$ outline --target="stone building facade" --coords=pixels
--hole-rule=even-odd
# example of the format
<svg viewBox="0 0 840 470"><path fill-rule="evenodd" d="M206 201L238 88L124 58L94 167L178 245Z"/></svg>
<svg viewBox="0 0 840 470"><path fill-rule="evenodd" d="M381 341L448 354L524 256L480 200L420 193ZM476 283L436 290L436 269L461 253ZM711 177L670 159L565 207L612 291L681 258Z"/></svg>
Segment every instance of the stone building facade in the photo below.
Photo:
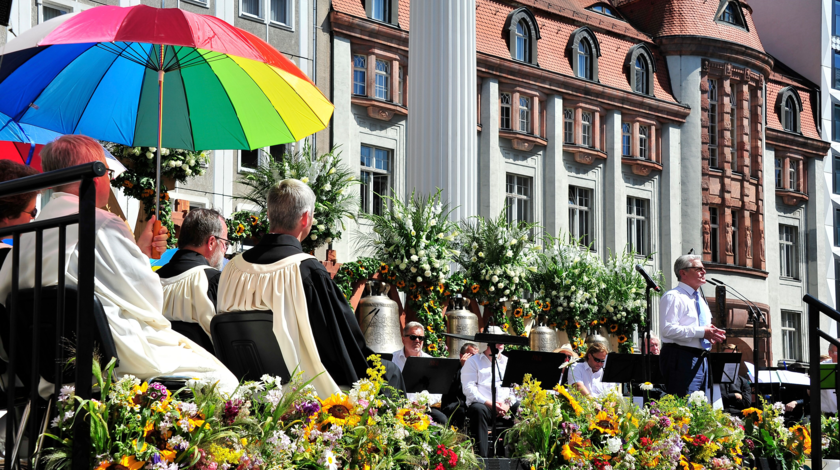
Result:
<svg viewBox="0 0 840 470"><path fill-rule="evenodd" d="M630 248L650 258L648 265L663 272L667 287L677 284L671 267L675 258L690 251L702 255L710 276L732 285L768 315L759 335L760 362L806 360L806 310L801 298L806 292L826 301L832 295L822 277L832 263L815 248L826 243L820 220L822 189L815 181L829 147L819 134L819 88L765 52L748 3L735 0L697 2L686 0L519 0L475 0L478 166L478 214L491 218L506 210L508 219L537 222L551 235L569 234L603 257ZM410 0L333 0L330 18L333 36L333 97L336 108L332 138L343 145L346 162L364 180L359 197L365 211L384 210L377 193L410 195L407 155L408 88ZM753 343L746 304L730 295L718 309L713 286L704 288L717 322L749 356ZM339 261L361 255L361 250L346 239L338 245ZM423 100L440 99L433 92Z"/></svg>

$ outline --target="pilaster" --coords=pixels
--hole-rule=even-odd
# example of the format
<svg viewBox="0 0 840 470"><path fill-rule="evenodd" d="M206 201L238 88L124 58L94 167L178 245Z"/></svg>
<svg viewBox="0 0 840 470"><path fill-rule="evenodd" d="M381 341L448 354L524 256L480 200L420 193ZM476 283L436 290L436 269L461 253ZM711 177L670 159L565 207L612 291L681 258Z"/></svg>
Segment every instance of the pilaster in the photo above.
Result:
<svg viewBox="0 0 840 470"><path fill-rule="evenodd" d="M485 78L482 83L481 102L481 117L482 129L480 135L480 151L478 159L478 189L479 195L478 214L486 218L497 217L504 206L505 169L504 162L499 143L499 91L497 79ZM498 194L501 187L502 194Z"/></svg>
<svg viewBox="0 0 840 470"><path fill-rule="evenodd" d="M559 236L561 232L568 228L567 190L566 172L563 166L563 98L559 95L550 95L546 101L546 118L545 127L547 144L544 161L544 198L545 204L544 227L547 234L554 236Z"/></svg>
<svg viewBox="0 0 840 470"><path fill-rule="evenodd" d="M606 248L613 253L619 253L623 251L627 242L626 193L622 173L621 149L622 139L621 126L622 118L621 112L617 110L608 110L606 114L605 129L606 134L605 139L607 158L605 162L604 201L605 218L607 230L604 231Z"/></svg>

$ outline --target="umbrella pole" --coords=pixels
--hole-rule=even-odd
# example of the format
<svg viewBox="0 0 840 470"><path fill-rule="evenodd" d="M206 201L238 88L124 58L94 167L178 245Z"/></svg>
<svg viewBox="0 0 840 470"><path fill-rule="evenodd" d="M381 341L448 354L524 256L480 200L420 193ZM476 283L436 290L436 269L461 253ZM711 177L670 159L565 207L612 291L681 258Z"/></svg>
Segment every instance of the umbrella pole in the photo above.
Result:
<svg viewBox="0 0 840 470"><path fill-rule="evenodd" d="M160 61L158 74L159 92L158 125L158 136L156 152L156 184L155 182L156 208L155 213L156 217L156 221L153 228L153 236L156 236L160 231L162 225L160 209L161 203L160 199L161 159L162 129L163 84L164 78L163 62L164 58L165 47L162 43L160 46ZM160 259L161 253L152 246L152 259Z"/></svg>

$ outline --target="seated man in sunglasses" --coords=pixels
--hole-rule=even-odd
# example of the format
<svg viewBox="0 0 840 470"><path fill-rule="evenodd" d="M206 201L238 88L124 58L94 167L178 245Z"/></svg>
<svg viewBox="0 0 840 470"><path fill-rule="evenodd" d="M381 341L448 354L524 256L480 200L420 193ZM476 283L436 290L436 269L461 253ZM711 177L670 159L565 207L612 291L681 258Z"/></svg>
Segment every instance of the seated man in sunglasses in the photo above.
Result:
<svg viewBox="0 0 840 470"><path fill-rule="evenodd" d="M404 347L394 352L392 362L403 372L408 357L432 357L423 351L423 347L425 339L424 328L422 324L413 321L406 324L402 332L402 342ZM431 407L430 415L434 421L440 424L446 424L447 418L440 410L442 398L441 394L429 394L429 404ZM415 393L408 393L407 398L413 401L419 399L419 394Z"/></svg>
<svg viewBox="0 0 840 470"><path fill-rule="evenodd" d="M570 371L568 382L573 385L584 395L590 395L597 397L613 392L617 394L620 393L618 384L606 383L602 382L604 372L603 368L607 357L608 352L605 345L599 342L594 342L589 346L585 355L582 361L575 364Z"/></svg>
<svg viewBox="0 0 840 470"><path fill-rule="evenodd" d="M221 270L228 244L226 222L220 213L211 209L192 209L185 218L181 226L178 241L179 250L174 254L169 262L157 271L163 287L164 299L163 314L168 320L199 324L210 339L210 323L216 312L216 301Z"/></svg>

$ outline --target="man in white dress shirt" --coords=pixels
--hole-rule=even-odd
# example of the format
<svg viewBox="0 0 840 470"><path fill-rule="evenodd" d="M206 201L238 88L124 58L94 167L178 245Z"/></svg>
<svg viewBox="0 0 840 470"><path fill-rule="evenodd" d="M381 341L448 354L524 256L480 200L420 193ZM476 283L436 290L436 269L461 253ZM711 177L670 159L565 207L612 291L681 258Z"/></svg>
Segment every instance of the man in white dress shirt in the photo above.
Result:
<svg viewBox="0 0 840 470"><path fill-rule="evenodd" d="M711 324L711 316L709 308L699 289L706 283L705 276L706 272L699 255L682 255L675 261L674 270L679 282L677 287L665 293L660 300L660 335L662 343L662 349L659 361L667 393L680 396L684 396L696 391L706 391L708 387L708 363L707 354L712 344L725 341L725 332Z"/></svg>
<svg viewBox="0 0 840 470"><path fill-rule="evenodd" d="M821 411L823 414L836 415L837 411L837 399L835 390L823 389L821 392ZM836 346L830 343L828 350L828 353L831 359L821 363L832 363L836 364L838 359L838 350Z"/></svg>
<svg viewBox="0 0 840 470"><path fill-rule="evenodd" d="M423 351L423 346L425 339L424 329L423 325L417 322L408 322L403 329L402 340L404 347L398 350L393 353L392 362L398 367L401 372L403 371L408 357L433 357ZM431 408L430 416L439 424L446 424L447 418L440 410L442 395L438 394L428 394ZM417 393L408 393L406 397L410 400L415 400L419 397Z"/></svg>
<svg viewBox="0 0 840 470"><path fill-rule="evenodd" d="M136 242L126 223L116 215L97 208L95 231L82 235L95 237L95 293L103 305L121 363L115 371L120 375L130 374L144 380L163 375L178 375L218 384L220 390L231 393L239 383L230 371L213 356L173 330L161 312L163 301L162 287L149 262L152 246L159 248L166 246L166 233L152 235L153 217ZM56 285L58 281L58 260L62 255L66 261L66 282L68 286L77 284L79 264L77 245L79 237L78 224L66 227L66 244L60 247L58 229L46 230L43 235L43 271L42 282L44 286ZM107 163L102 147L93 139L80 135L66 135L45 146L41 152L44 171L51 171L96 161ZM37 220L45 220L77 213L79 204L79 182L55 188L50 200L38 215ZM22 290L34 286L35 234L25 234L20 240L20 262L19 286ZM108 174L94 179L97 207L105 207L111 190ZM11 263L5 263L0 273L0 302L4 302L11 289Z"/></svg>
<svg viewBox="0 0 840 470"><path fill-rule="evenodd" d="M604 365L607 359L608 353L605 344L598 342L593 342L588 348L583 360L573 365L569 377L569 382L573 384L584 396L600 397L611 392L618 394L620 393L619 384L607 383L602 382L604 374Z"/></svg>
<svg viewBox="0 0 840 470"><path fill-rule="evenodd" d="M517 405L511 403L513 396L510 388L501 386L507 364L507 357L501 354L505 345L497 345L496 392L495 405L492 400L491 387L492 380L491 363L491 346L487 347L483 353L471 357L465 362L461 372L462 387L465 394L471 433L477 442L479 457L488 457L488 433L493 411L497 416L497 422L510 411L514 413ZM509 419L502 422L509 423Z"/></svg>

